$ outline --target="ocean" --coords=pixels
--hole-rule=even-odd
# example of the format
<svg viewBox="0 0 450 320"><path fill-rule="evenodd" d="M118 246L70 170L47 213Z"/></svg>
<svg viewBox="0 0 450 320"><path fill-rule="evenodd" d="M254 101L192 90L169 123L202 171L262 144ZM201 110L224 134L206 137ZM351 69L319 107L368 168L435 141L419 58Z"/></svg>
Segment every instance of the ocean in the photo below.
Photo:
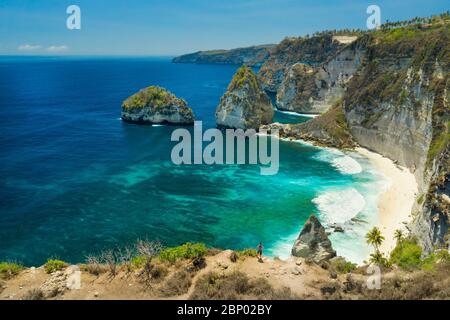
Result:
<svg viewBox="0 0 450 320"><path fill-rule="evenodd" d="M212 65L172 64L169 58L99 57L0 57L0 261L13 260L30 266L43 264L47 258L58 258L73 263L83 262L88 255L134 243L138 239L158 240L168 247L188 242L203 242L212 247L232 249L253 248L262 240L267 255L288 258L293 243L310 214L316 214L325 225L337 223L345 227L345 233L333 233L331 239L337 253L359 263L367 258L370 248L365 244L364 235L377 220L377 199L385 183L366 158L356 154L318 147L299 142L280 141L280 169L277 175L261 176L257 165L173 165L170 159L172 126L139 126L120 121L121 102L130 95L149 85L159 85L186 99L205 129L215 127L214 113L219 101L238 66ZM307 121L308 117L276 111L275 121L289 123Z"/></svg>

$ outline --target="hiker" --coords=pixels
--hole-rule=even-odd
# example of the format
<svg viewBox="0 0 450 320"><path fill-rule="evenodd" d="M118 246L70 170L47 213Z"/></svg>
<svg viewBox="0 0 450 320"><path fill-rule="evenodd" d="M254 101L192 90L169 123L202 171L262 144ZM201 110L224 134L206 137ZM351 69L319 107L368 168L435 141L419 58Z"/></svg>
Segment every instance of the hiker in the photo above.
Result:
<svg viewBox="0 0 450 320"><path fill-rule="evenodd" d="M262 243L261 241L257 247L257 254L258 260L262 260L262 256L263 248L264 248L262 244Z"/></svg>

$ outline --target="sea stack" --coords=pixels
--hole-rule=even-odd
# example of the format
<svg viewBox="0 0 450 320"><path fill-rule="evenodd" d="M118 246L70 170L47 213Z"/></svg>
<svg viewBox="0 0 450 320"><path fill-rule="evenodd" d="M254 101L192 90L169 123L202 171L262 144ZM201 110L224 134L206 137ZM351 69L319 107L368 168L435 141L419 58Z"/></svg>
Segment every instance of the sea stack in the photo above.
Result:
<svg viewBox="0 0 450 320"><path fill-rule="evenodd" d="M177 97L166 89L156 86L151 86L146 88L142 89L125 100L122 105L122 112L121 116L122 120L129 122L141 124L164 124L189 125L194 123L194 115L192 109L188 107L186 101Z"/></svg>
<svg viewBox="0 0 450 320"><path fill-rule="evenodd" d="M237 71L228 87L227 91L222 97L215 115L218 127L222 127L240 129L253 129L258 130L260 126L271 123L273 119L274 111L271 101L267 94L263 91L259 82L255 74L252 69L246 66L242 66Z"/></svg>
<svg viewBox="0 0 450 320"><path fill-rule="evenodd" d="M309 258L317 263L334 258L336 255L336 251L332 247L331 241L329 240L325 230L318 219L313 215L311 215L303 227L303 228L292 249L292 255L298 257Z"/></svg>

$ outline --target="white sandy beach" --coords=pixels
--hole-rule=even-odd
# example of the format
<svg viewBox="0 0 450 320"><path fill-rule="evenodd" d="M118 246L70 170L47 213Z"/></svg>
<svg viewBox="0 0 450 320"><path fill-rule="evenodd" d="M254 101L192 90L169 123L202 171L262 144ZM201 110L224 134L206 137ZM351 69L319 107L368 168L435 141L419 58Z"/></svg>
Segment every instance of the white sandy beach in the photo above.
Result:
<svg viewBox="0 0 450 320"><path fill-rule="evenodd" d="M394 238L394 234L397 229L405 230L405 222L411 222L411 212L418 190L417 183L413 174L406 168L398 166L391 160L379 154L375 153L363 148L357 148L357 152L365 156L370 159L374 166L387 180L390 183L380 196L378 204L379 212L379 227L385 239L380 249L385 254L389 254L391 250L395 247L396 242Z"/></svg>

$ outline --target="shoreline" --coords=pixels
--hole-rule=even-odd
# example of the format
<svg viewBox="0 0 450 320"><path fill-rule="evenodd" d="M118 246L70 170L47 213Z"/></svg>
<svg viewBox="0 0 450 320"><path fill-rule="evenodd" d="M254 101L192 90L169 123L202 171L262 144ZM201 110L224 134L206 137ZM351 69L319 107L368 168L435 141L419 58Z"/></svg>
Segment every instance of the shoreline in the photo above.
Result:
<svg viewBox="0 0 450 320"><path fill-rule="evenodd" d="M354 150L369 159L379 173L383 175L388 182L388 186L380 194L378 200L378 226L385 239L380 247L380 251L384 254L388 255L395 248L396 242L394 238L394 234L397 229L406 231L406 224L412 220L411 212L418 192L418 185L414 176L407 168L398 166L390 159L379 154L364 148L359 147Z"/></svg>

